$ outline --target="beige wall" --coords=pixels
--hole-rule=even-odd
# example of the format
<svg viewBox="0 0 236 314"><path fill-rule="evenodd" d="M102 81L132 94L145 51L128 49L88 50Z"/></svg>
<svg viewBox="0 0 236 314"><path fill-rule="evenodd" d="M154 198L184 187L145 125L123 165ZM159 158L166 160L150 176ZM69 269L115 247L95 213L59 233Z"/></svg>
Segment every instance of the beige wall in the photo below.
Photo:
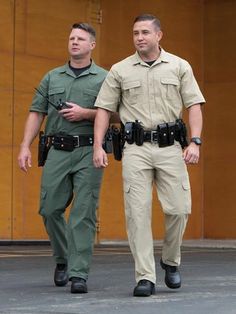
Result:
<svg viewBox="0 0 236 314"><path fill-rule="evenodd" d="M36 141L32 148L34 166L26 176L18 169L16 160L25 120L35 87L45 72L54 67L63 64L67 58L67 36L72 23L83 20L92 23L98 34L97 47L94 54L95 61L108 69L114 63L133 52L132 35L133 18L143 12L151 12L161 18L164 34L162 44L163 48L186 59L192 64L195 75L208 101L204 109L204 128L202 153L200 165L188 167L192 184L193 210L184 238L236 238L236 214L234 202L235 190L235 142L234 138L235 94L235 21L236 1L232 0L190 0L150 0L145 2L140 0L69 0L65 1L47 0L0 0L0 19L1 23L0 34L1 41L0 52L2 70L0 74L1 110L0 120L1 130L0 136L1 166L0 194L1 200L0 223L0 240L47 239L38 211L39 186L41 169L36 167L37 149ZM99 212L99 240L108 240L126 239L123 204L121 173L121 164L110 157L110 167L106 169L102 188ZM163 217L154 192L153 221L154 238L163 238ZM100 9L102 9L102 23L100 24Z"/></svg>

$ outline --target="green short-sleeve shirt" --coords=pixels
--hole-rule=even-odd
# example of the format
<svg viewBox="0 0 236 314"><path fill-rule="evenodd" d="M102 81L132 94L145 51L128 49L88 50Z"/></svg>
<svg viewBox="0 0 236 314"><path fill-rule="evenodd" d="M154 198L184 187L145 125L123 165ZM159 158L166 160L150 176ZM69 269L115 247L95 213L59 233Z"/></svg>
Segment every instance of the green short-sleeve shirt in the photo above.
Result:
<svg viewBox="0 0 236 314"><path fill-rule="evenodd" d="M107 74L106 70L98 66L93 61L91 66L77 77L70 68L68 64L54 69L48 72L43 78L38 87L39 91L46 97L44 97L38 92L36 92L31 106L29 111L40 112L46 114L47 118L45 129L45 134L50 135L62 132L72 135L89 134L93 134L93 122L91 121L85 120L77 122L70 122L63 118L53 106L49 103L47 99L51 102L56 105L60 102L72 102L82 107L86 108L95 109L94 106L95 101L102 84Z"/></svg>
<svg viewBox="0 0 236 314"><path fill-rule="evenodd" d="M204 103L205 101L194 76L191 67L187 61L167 52L162 49L159 57L151 66L144 62L139 56L137 52L133 55L112 66L103 84L96 101L95 106L100 107L113 112L119 111L120 117L123 123L130 121L140 120L145 129L155 129L157 124L174 121L182 116L183 106L188 107L200 103Z"/></svg>

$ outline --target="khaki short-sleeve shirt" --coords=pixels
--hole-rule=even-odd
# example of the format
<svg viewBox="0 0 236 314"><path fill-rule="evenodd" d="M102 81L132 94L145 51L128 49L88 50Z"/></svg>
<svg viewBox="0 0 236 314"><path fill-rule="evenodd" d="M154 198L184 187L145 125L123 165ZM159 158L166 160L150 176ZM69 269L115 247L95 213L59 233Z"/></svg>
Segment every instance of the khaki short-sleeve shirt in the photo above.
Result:
<svg viewBox="0 0 236 314"><path fill-rule="evenodd" d="M191 67L188 62L172 54L168 53L161 49L161 53L158 59L150 66L141 59L137 52L133 55L112 66L103 84L96 101L95 106L114 112L118 110L122 122L125 123L131 121L140 120L145 129L155 129L157 124L161 123L174 121L182 116L183 105L187 108L195 104L204 103L205 101L194 76Z"/></svg>

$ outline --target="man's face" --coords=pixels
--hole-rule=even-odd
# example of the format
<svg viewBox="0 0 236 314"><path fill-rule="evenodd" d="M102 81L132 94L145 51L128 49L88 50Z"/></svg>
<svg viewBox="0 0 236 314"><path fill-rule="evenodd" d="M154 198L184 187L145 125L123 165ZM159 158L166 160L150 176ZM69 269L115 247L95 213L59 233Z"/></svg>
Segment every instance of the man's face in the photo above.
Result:
<svg viewBox="0 0 236 314"><path fill-rule="evenodd" d="M85 57L91 54L91 52L95 47L95 42L91 37L89 33L83 30L75 28L76 29L72 29L72 30L69 37L68 48L69 53L72 58L76 59L80 59Z"/></svg>
<svg viewBox="0 0 236 314"><path fill-rule="evenodd" d="M133 37L134 45L137 51L141 54L147 55L158 50L160 40L161 40L162 36L162 32L158 29L155 26L152 21L139 21L141 22L136 22L133 27Z"/></svg>

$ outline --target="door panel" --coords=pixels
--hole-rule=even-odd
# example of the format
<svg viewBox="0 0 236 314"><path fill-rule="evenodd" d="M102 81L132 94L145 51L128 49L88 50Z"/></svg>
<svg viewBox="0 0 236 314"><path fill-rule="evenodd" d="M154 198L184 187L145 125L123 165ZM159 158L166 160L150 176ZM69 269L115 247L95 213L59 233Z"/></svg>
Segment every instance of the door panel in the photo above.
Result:
<svg viewBox="0 0 236 314"><path fill-rule="evenodd" d="M13 44L14 31L13 27L14 13L13 7L14 1L1 1L0 19L1 23L0 32L1 43L0 48L1 69L0 74L0 106L1 110L0 119L0 154L1 158L0 169L1 176L0 185L1 206L0 215L0 238L5 240L11 238L12 232L12 154L12 147L13 111L13 54L14 42Z"/></svg>

